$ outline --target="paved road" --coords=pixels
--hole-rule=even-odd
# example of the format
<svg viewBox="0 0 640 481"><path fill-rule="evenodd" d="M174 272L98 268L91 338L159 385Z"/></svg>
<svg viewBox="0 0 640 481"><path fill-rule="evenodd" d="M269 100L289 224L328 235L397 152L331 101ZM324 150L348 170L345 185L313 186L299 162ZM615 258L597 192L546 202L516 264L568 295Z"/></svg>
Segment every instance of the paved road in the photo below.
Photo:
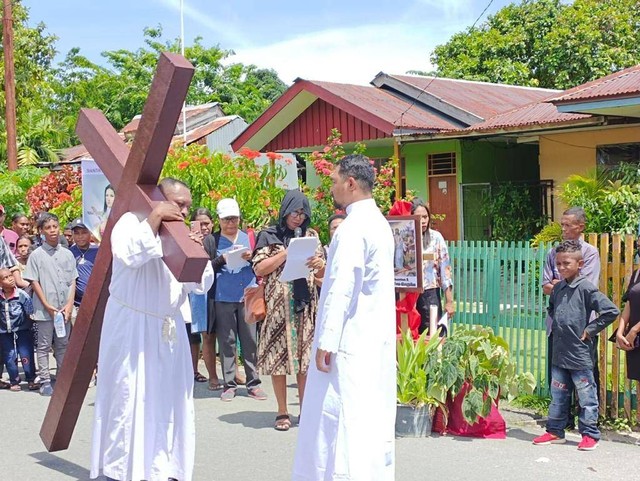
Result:
<svg viewBox="0 0 640 481"><path fill-rule="evenodd" d="M487 440L445 437L397 440L397 481L453 480L639 480L637 461L640 457L640 447L621 442L603 441L595 452L577 452L578 437L572 434L568 444L541 447L531 445L531 439L543 431L535 426L510 428L507 440ZM272 398L266 401L253 400L242 390L233 402L224 403L202 383L196 386L197 448L194 481L223 481L288 480L295 446L297 428L283 434L273 429L275 402ZM36 393L0 391L0 404L4 418L0 430L0 455L2 466L0 481L87 481L95 387L88 393L69 451L48 454L38 436L40 422L45 413L47 400ZM298 414L297 398L293 384L289 390L292 414ZM265 380L265 390L271 394L271 385Z"/></svg>

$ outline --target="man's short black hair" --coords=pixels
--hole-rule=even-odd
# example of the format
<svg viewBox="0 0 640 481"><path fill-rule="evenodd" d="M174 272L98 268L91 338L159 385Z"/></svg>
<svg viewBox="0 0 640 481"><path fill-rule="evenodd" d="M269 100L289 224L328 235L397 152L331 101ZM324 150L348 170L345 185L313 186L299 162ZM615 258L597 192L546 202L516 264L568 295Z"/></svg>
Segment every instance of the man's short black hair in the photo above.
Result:
<svg viewBox="0 0 640 481"><path fill-rule="evenodd" d="M367 157L361 154L352 154L344 157L338 162L339 172L342 178L353 177L365 193L370 193L372 192L375 180L375 172L371 160Z"/></svg>
<svg viewBox="0 0 640 481"><path fill-rule="evenodd" d="M189 186L184 182L178 179L170 177L166 177L159 182L158 186L163 194L165 194L165 190L169 188L174 188L177 186L182 186L189 189Z"/></svg>
<svg viewBox="0 0 640 481"><path fill-rule="evenodd" d="M556 254L561 253L565 253L576 254L576 257L582 258L582 251L580 242L576 240L565 240L557 246L555 250Z"/></svg>
<svg viewBox="0 0 640 481"><path fill-rule="evenodd" d="M44 212L39 215L39 216L37 220L37 227L38 229L42 229L46 223L53 220L54 221L59 224L59 219L55 214L48 212Z"/></svg>

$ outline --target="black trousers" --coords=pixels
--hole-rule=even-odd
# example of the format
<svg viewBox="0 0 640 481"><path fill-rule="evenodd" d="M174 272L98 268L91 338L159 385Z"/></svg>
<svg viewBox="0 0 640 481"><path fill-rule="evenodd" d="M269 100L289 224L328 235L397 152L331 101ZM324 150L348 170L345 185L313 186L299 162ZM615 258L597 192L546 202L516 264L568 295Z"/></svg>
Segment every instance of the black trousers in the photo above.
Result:
<svg viewBox="0 0 640 481"><path fill-rule="evenodd" d="M430 305L438 305L438 321L442 316L442 311L441 294L439 288L431 288L423 291L418 298L416 305L416 309L420 313L421 321L419 328L419 333L421 334L425 331L429 331L430 313Z"/></svg>

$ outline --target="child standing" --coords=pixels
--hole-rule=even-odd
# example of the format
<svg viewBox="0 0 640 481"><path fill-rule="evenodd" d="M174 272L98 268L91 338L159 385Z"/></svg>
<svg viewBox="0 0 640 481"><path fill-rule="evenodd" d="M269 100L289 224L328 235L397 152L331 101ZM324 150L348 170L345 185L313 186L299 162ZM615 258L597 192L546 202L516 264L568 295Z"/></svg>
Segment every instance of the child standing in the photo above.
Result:
<svg viewBox="0 0 640 481"><path fill-rule="evenodd" d="M0 275L0 343L3 353L3 360L7 369L11 386L10 391L21 391L20 384L20 376L18 370L18 355L21 361L29 390L37 390L40 386L35 383L35 371L33 361L34 356L31 329L31 320L30 316L33 312L33 306L30 298L23 290L16 288L14 276L9 269L1 268Z"/></svg>
<svg viewBox="0 0 640 481"><path fill-rule="evenodd" d="M38 229L44 236L44 241L42 245L33 251L28 260L24 278L32 283L33 291L34 314L33 318L38 324L38 333L37 356L41 384L40 394L44 396L51 396L53 392L50 378L49 361L49 352L53 346L58 372L61 369L67 346L71 324L69 322L74 301L76 281L78 275L75 259L71 251L59 244L60 236L60 229L57 216L49 213L43 213L38 220ZM65 331L63 336L58 336L54 331L54 318L57 313L62 313L65 321Z"/></svg>
<svg viewBox="0 0 640 481"><path fill-rule="evenodd" d="M537 445L558 444L565 442L564 429L566 425L571 392L576 388L580 407L579 420L579 429L582 439L578 446L578 450L592 450L596 448L600 437L600 432L597 426L598 414L598 398L593 374L592 343L597 342L597 334L611 324L619 314L619 310L612 302L584 277L579 274L584 263L579 241L569 240L561 243L556 249L556 266L563 280L555 285L550 296L548 312L553 321L551 329L554 341L554 347L552 355L551 394L552 399L545 434L534 439L533 443ZM599 314L592 322L588 322L593 311Z"/></svg>

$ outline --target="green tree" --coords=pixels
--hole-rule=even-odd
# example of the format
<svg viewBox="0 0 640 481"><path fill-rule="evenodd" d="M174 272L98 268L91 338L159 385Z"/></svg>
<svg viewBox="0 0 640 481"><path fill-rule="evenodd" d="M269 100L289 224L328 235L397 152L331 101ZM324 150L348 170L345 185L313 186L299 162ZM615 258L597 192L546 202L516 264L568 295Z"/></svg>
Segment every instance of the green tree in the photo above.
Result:
<svg viewBox="0 0 640 481"><path fill-rule="evenodd" d="M68 127L74 126L79 108L88 107L101 109L116 128L120 128L142 111L160 52L166 51L179 52L179 40L162 40L162 27L144 29L145 46L135 51L122 50L102 52L108 66L97 65L81 55L78 48L72 49L58 70L58 82L56 88L58 109L63 112ZM195 72L187 97L187 104L199 104L219 101L225 113L242 115L249 123L256 118L286 89L286 85L278 78L274 71L258 69L252 65L235 64L227 65L222 63L233 55L232 51L222 49L218 46L206 47L202 44L202 39L197 37L192 45L185 47L185 56L195 66Z"/></svg>
<svg viewBox="0 0 640 481"><path fill-rule="evenodd" d="M438 76L539 87L565 89L633 65L640 63L640 3L636 0L575 0L571 5L557 0L525 0L518 4L510 4L488 18L483 24L454 35L447 43L437 46L431 56L431 63L437 67Z"/></svg>
<svg viewBox="0 0 640 481"><path fill-rule="evenodd" d="M19 162L23 165L41 162L54 162L58 160L59 148L68 145L69 137L64 130L59 128L60 123L58 115L51 107L54 94L53 86L54 72L52 65L55 54L57 36L47 33L45 24L39 23L34 27L28 26L28 9L23 6L19 0L14 0L13 5L14 35L14 63L16 87L16 104L18 147ZM0 162L6 163L6 130L3 114L0 118ZM4 72L4 63L2 46L0 46L0 62L2 73ZM0 98L0 109L4 113L5 99L3 94ZM2 74L2 89L4 92L4 75Z"/></svg>

